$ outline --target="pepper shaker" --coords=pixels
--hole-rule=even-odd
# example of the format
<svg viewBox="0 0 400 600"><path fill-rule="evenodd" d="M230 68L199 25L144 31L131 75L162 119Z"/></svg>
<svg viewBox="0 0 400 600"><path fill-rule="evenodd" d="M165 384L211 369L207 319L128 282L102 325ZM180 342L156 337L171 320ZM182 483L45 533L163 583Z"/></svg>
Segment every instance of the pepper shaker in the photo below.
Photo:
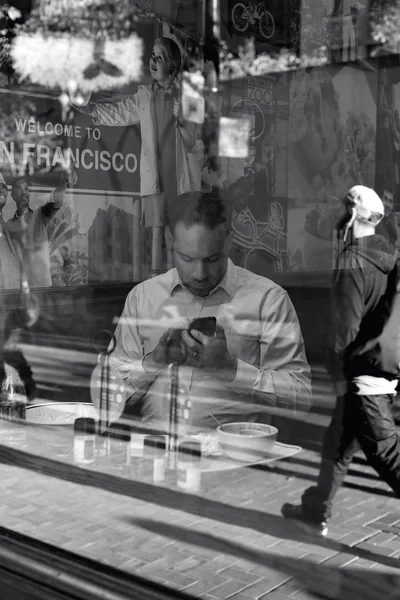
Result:
<svg viewBox="0 0 400 600"><path fill-rule="evenodd" d="M74 456L74 462L81 464L89 464L94 462L95 458L95 420L91 418L82 418L84 417L75 419L74 424L74 448L73 452Z"/></svg>
<svg viewBox="0 0 400 600"><path fill-rule="evenodd" d="M196 493L200 492L201 486L201 456L202 458L201 445L198 441L187 440L181 442L178 450L177 473L177 486L191 493Z"/></svg>
<svg viewBox="0 0 400 600"><path fill-rule="evenodd" d="M165 436L149 435L144 438L144 455L146 459L149 459L152 472L152 477L153 483L159 483L165 481L166 461L166 440Z"/></svg>
<svg viewBox="0 0 400 600"><path fill-rule="evenodd" d="M130 466L130 452L131 432L130 425L118 423L112 423L109 428L109 440L110 446L109 465L122 471L128 471Z"/></svg>
<svg viewBox="0 0 400 600"><path fill-rule="evenodd" d="M130 448L131 474L134 477L143 477L144 473L144 442L145 434L137 434L133 433L131 437Z"/></svg>

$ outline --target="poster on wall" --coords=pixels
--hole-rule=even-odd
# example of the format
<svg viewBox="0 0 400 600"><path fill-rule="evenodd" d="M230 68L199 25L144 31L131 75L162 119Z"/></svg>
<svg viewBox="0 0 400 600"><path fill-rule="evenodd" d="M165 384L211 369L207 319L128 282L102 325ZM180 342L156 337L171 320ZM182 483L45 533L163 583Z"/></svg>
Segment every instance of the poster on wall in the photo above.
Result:
<svg viewBox="0 0 400 600"><path fill-rule="evenodd" d="M250 124L249 149L247 157L221 158L221 171L223 183L229 190L234 207L233 222L233 245L232 258L234 262L264 276L270 276L274 273L291 270L286 256L287 244L287 153L288 131L288 88L285 75L264 77L249 77L232 85L229 114L230 119L246 119Z"/></svg>
<svg viewBox="0 0 400 600"><path fill-rule="evenodd" d="M64 169L74 168L78 177L76 185L66 193L62 207L47 226L52 286L72 286L103 281L131 281L133 277L133 258L134 231L138 229L140 212L135 206L135 201L139 196L139 172L140 136L137 127L97 127L90 116L71 111L66 119L58 99L45 94L17 92L0 88L0 172L10 186L18 178L24 178L30 189L30 207L38 211L49 199ZM10 192L3 214L6 221L14 216L16 206Z"/></svg>
<svg viewBox="0 0 400 600"><path fill-rule="evenodd" d="M258 51L269 50L273 48L291 47L291 24L300 4L297 0L242 0L221 0L221 29L223 37L232 50L243 44L246 39L254 38Z"/></svg>
<svg viewBox="0 0 400 600"><path fill-rule="evenodd" d="M140 136L137 127L96 127L91 116L77 112L70 112L67 119L63 119L61 106L57 98L41 94L31 94L0 88L1 99L0 110L1 137L0 142L0 170L7 181L17 176L24 176L36 184L53 184L58 172L73 164L79 179L78 188L84 190L95 190L99 192L126 193L139 191L139 171L138 158L140 150Z"/></svg>
<svg viewBox="0 0 400 600"><path fill-rule="evenodd" d="M331 10L326 20L327 40L331 53L332 60L340 63L350 61L356 61L357 59L366 57L366 47L369 30L367 21L370 8L370 0L330 0Z"/></svg>
<svg viewBox="0 0 400 600"><path fill-rule="evenodd" d="M295 258L298 269L327 271L333 268L333 239L338 215L341 209L341 201L348 189L356 183L375 187L375 156L377 93L377 74L373 71L366 71L349 66L333 66L307 71L298 71L290 76L289 160L288 169L288 246L290 254Z"/></svg>

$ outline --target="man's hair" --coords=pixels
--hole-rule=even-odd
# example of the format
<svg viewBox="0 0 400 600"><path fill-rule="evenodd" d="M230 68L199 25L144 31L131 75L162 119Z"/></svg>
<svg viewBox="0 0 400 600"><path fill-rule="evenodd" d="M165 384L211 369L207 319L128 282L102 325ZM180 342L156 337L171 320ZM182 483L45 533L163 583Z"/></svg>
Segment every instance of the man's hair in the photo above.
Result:
<svg viewBox="0 0 400 600"><path fill-rule="evenodd" d="M225 225L226 232L230 232L231 228L232 212L231 204L228 198L218 190L216 189L208 193L198 192L189 192L182 194L168 204L168 223L173 233L178 223L181 223L188 228L194 225L202 225L211 230L215 229L221 225Z"/></svg>
<svg viewBox="0 0 400 600"><path fill-rule="evenodd" d="M155 40L154 44L158 46L166 62L167 67L170 72L175 71L175 75L179 73L181 69L182 63L182 56L181 51L177 43L172 39L168 37L160 37Z"/></svg>
<svg viewBox="0 0 400 600"><path fill-rule="evenodd" d="M11 189L14 189L16 185L20 182L26 182L26 179L22 176L17 176L12 183Z"/></svg>

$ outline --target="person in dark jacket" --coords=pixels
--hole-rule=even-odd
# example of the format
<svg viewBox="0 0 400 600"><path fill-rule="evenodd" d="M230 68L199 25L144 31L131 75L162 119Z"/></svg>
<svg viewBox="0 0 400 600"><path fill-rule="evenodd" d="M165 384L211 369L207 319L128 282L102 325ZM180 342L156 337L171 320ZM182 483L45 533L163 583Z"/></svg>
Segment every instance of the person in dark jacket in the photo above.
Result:
<svg viewBox="0 0 400 600"><path fill-rule="evenodd" d="M389 345L382 335L391 316L399 283L398 268L394 256L382 250L382 238L374 232L384 213L383 202L373 190L362 186L353 186L344 199L345 213L338 227L343 236L339 246L332 290L332 313L329 370L336 388L337 401L329 427L324 437L320 470L317 485L305 490L300 505L284 504L282 510L283 517L294 519L305 530L327 535L334 497L342 484L355 453L361 448L369 462L400 498L400 444L391 410L399 377L397 322L400 326L400 314L395 319L396 327L391 326Z"/></svg>

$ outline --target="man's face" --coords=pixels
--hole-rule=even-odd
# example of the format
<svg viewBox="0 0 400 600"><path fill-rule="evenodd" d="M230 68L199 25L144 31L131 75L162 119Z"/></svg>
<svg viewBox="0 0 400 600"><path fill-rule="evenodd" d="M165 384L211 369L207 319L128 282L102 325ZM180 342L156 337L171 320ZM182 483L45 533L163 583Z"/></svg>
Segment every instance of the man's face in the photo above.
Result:
<svg viewBox="0 0 400 600"><path fill-rule="evenodd" d="M393 206L394 202L393 193L386 190L385 190L382 197L382 201L384 205L385 212L385 216L388 216L393 210Z"/></svg>
<svg viewBox="0 0 400 600"><path fill-rule="evenodd" d="M26 209L29 205L30 192L29 191L29 186L27 182L23 180L19 180L12 186L12 197L17 205L17 209L21 212L21 211Z"/></svg>
<svg viewBox="0 0 400 600"><path fill-rule="evenodd" d="M6 203L8 194L8 189L6 185L2 184L0 184L0 211L3 209Z"/></svg>
<svg viewBox="0 0 400 600"><path fill-rule="evenodd" d="M214 289L224 276L226 270L230 247L230 236L223 225L211 230L201 225L194 225L187 228L182 223L178 223L172 236L172 246L175 265L183 283L194 296L206 297Z"/></svg>

